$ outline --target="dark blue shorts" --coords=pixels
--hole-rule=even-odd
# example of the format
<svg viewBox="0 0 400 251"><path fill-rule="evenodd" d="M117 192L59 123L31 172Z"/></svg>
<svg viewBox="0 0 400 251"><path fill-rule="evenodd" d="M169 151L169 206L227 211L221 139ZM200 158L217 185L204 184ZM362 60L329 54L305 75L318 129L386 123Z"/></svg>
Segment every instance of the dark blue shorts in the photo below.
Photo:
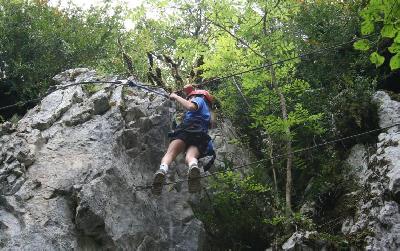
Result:
<svg viewBox="0 0 400 251"><path fill-rule="evenodd" d="M184 130L181 130L174 133L171 133L169 136L171 140L172 141L176 139L180 139L185 142L186 146L186 150L189 146L195 146L199 149L200 155L201 156L199 157L207 155L207 149L209 140L211 139L209 135L204 132L188 132Z"/></svg>

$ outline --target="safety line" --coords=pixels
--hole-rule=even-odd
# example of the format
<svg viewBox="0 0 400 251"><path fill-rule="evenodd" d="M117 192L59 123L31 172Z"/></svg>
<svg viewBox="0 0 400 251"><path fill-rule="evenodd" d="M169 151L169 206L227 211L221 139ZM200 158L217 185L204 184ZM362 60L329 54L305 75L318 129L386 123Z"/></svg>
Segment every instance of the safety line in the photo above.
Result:
<svg viewBox="0 0 400 251"><path fill-rule="evenodd" d="M109 84L113 85L122 84L122 81L117 80L115 81L86 81L74 83L60 86L61 85L59 85L55 87L60 87L56 89L58 90L62 90L72 86L82 85L87 84L100 83ZM51 91L51 88L50 89Z"/></svg>
<svg viewBox="0 0 400 251"><path fill-rule="evenodd" d="M379 128L356 134L341 138L332 140L327 142L315 145L311 147L304 148L287 153L283 154L275 155L271 157L252 162L234 167L233 167L228 170L222 170L208 173L199 177L198 179L206 178L221 173L228 171L236 170L256 164L262 163L272 159L276 159L303 152L319 148L328 145L342 141L377 132L395 127L396 126L400 126L400 122L386 127ZM144 190L151 189L154 185L138 185L134 187L140 190ZM182 179L176 181L163 183L166 185L173 185L181 183L189 180L187 179Z"/></svg>
<svg viewBox="0 0 400 251"><path fill-rule="evenodd" d="M169 95L165 93L161 93L160 91L154 90L143 85L137 83L136 81L128 80L127 85L128 83L128 86L132 87L136 87L140 89L143 89L149 92L154 93L167 99L169 99Z"/></svg>

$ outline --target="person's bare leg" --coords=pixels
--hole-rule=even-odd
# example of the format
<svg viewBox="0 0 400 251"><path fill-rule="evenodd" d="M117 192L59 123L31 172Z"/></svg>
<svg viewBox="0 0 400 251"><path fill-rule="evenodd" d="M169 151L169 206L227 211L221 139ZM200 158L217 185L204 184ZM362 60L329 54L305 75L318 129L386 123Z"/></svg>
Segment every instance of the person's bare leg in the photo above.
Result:
<svg viewBox="0 0 400 251"><path fill-rule="evenodd" d="M177 156L177 155L185 150L185 142L180 139L175 139L170 143L166 152L164 156L161 161L160 169L155 173L154 177L152 190L153 194L158 195L160 195L162 191L163 183L164 183L166 174L168 170L168 167Z"/></svg>
<svg viewBox="0 0 400 251"><path fill-rule="evenodd" d="M187 150L185 159L188 166L195 162L197 164L198 157L200 156L200 153L197 147L195 146L189 146Z"/></svg>
<svg viewBox="0 0 400 251"><path fill-rule="evenodd" d="M179 139L175 139L170 143L166 153L165 154L161 161L161 164L166 164L168 167L172 162L177 156L179 154L185 150L185 144L183 140Z"/></svg>
<svg viewBox="0 0 400 251"><path fill-rule="evenodd" d="M200 170L198 166L198 160L197 160L200 155L199 149L195 146L189 146L186 153L186 163L187 163L189 167L188 182L188 188L190 193L194 193L199 192L201 187L200 178Z"/></svg>

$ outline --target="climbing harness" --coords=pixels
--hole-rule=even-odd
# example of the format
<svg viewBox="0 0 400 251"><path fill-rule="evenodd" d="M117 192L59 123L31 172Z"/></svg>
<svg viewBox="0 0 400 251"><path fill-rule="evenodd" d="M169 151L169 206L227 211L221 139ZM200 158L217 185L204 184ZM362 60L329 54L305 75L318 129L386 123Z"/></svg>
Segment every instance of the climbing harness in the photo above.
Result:
<svg viewBox="0 0 400 251"><path fill-rule="evenodd" d="M204 132L201 126L202 120L192 120L191 122L186 124L182 123L178 126L174 120L173 125L173 130L168 133L168 137L172 138L176 136L180 133L184 131L189 133L196 134L196 138L200 138L206 140L207 140L207 146L205 150L206 151L202 151L200 158L202 158L210 156L211 158L203 167L204 171L208 171L213 164L216 158L216 154L213 148L212 139L208 134ZM149 92L154 93L163 97L169 99L169 95L160 92L149 88L131 80L127 81L128 86L137 88L145 90ZM203 95L208 102L212 103L213 99L209 92L204 90L197 90L191 89L188 97L195 95Z"/></svg>
<svg viewBox="0 0 400 251"><path fill-rule="evenodd" d="M205 149L198 149L201 150L199 158L210 157L211 157L203 167L203 168L205 172L209 170L213 164L216 158L216 154L214 150L212 140L210 136L204 131L201 125L202 121L199 119L193 119L189 122L185 122L187 123L181 122L178 126L174 127L172 131L168 133L168 137L170 138L174 138L175 137L181 133L185 132L191 134L196 140L201 141L205 144L205 141L207 141L207 145Z"/></svg>

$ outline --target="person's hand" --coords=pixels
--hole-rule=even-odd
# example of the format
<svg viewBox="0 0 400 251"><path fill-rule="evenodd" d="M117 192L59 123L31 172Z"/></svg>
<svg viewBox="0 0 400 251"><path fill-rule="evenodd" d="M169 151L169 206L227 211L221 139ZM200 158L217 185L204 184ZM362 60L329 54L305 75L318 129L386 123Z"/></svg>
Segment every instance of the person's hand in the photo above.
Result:
<svg viewBox="0 0 400 251"><path fill-rule="evenodd" d="M175 100L178 98L176 97L180 97L175 93L171 93L169 97L170 99Z"/></svg>

